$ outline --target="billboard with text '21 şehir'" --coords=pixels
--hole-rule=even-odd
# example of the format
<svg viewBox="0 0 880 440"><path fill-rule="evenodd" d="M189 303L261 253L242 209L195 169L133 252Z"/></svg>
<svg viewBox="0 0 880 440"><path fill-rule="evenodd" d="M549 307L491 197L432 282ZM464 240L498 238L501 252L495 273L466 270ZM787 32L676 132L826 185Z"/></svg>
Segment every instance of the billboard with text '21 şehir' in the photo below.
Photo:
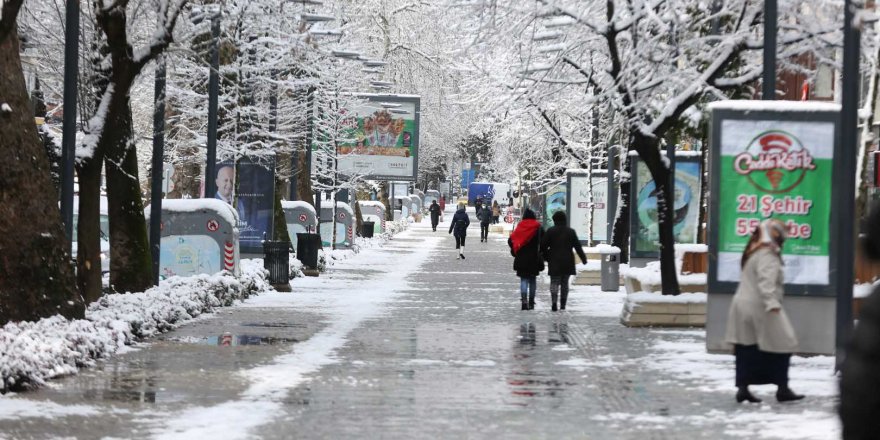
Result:
<svg viewBox="0 0 880 440"><path fill-rule="evenodd" d="M416 181L418 164L420 107L420 97L409 95L364 94L356 96L361 100L346 110L350 116L346 124L352 130L344 136L345 140L337 146L338 164L338 172L344 176L357 176L366 179L383 180Z"/></svg>

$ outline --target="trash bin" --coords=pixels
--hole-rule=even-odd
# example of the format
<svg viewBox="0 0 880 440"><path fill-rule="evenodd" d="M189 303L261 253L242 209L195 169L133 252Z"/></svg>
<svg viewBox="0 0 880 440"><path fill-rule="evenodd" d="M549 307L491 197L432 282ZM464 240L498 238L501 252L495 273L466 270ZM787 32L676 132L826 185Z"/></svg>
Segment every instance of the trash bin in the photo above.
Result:
<svg viewBox="0 0 880 440"><path fill-rule="evenodd" d="M264 255L264 267L269 273L268 279L270 284L275 285L288 284L290 280L289 263L290 243L283 241L268 241L263 241Z"/></svg>
<svg viewBox="0 0 880 440"><path fill-rule="evenodd" d="M298 260L302 262L305 267L312 269L317 269L318 263L318 251L321 247L321 238L319 234L313 233L297 233L297 244L296 255Z"/></svg>
<svg viewBox="0 0 880 440"><path fill-rule="evenodd" d="M607 292L613 291L615 292L619 290L620 278L619 272L620 248L610 247L601 250L601 290Z"/></svg>
<svg viewBox="0 0 880 440"><path fill-rule="evenodd" d="M374 232L375 222L367 221L363 221L361 228L361 236L364 238L371 238L374 236Z"/></svg>

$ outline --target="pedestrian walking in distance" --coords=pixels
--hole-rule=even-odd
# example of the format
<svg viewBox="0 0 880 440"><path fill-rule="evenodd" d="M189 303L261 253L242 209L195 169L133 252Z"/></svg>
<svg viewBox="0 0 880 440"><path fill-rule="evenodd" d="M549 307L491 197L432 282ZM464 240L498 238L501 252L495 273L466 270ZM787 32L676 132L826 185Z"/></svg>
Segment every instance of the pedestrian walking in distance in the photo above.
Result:
<svg viewBox="0 0 880 440"><path fill-rule="evenodd" d="M548 229L543 237L541 246L542 254L547 262L550 279L550 288L552 307L552 311L557 311L557 294L561 293L559 306L561 310L565 310L569 291L569 277L576 274L573 251L577 253L583 264L587 263L587 259L576 233L573 229L567 226L567 218L565 212L559 211L552 215L554 226Z"/></svg>
<svg viewBox="0 0 880 440"><path fill-rule="evenodd" d="M880 285L874 289L870 296L864 299L859 312L858 321L851 340L847 346L845 360L841 369L839 410L842 423L844 440L863 440L876 439L878 435L877 425L880 418L880 345ZM864 254L875 262L880 260L880 205L872 211L868 219L864 245Z"/></svg>
<svg viewBox="0 0 880 440"><path fill-rule="evenodd" d="M489 226L492 221L492 212L487 206L478 212L477 216L480 221L481 235L481 242L488 242L488 237Z"/></svg>
<svg viewBox="0 0 880 440"><path fill-rule="evenodd" d="M459 251L458 259L465 259L463 252L465 245L465 243L467 228L470 224L469 217L466 212L466 205L463 203L458 203L458 209L452 219L450 226L449 233L453 234L456 242L456 247Z"/></svg>
<svg viewBox="0 0 880 440"><path fill-rule="evenodd" d="M435 233L438 224L441 212L441 209L436 200L433 200L429 208L429 212L431 220L432 229Z"/></svg>
<svg viewBox="0 0 880 440"><path fill-rule="evenodd" d="M544 262L540 252L540 246L543 234L541 225L536 219L535 213L527 208L523 214L523 219L519 222L507 241L511 250L511 254L514 258L513 268L520 280L521 310L534 310L536 287L536 278L539 273L544 270Z"/></svg>
<svg viewBox="0 0 880 440"><path fill-rule="evenodd" d="M492 210L492 214L493 224L498 224L499 222L500 217L501 213L501 208L499 205L497 201L493 201Z"/></svg>
<svg viewBox="0 0 880 440"><path fill-rule="evenodd" d="M748 385L773 384L777 385L776 399L780 402L799 400L805 396L796 394L788 387L788 376L791 354L796 351L798 344L793 328L782 306L784 292L783 288L784 272L781 250L786 237L785 226L780 220L769 219L762 222L749 239L741 260L742 273L740 283L733 297L728 316L725 340L734 346L737 391L736 401L762 402L749 392Z"/></svg>

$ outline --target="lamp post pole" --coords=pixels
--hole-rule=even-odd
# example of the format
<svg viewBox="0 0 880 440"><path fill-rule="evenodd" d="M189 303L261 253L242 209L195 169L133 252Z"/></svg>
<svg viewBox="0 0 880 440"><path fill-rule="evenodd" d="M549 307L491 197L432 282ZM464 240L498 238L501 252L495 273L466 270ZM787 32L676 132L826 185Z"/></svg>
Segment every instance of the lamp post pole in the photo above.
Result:
<svg viewBox="0 0 880 440"><path fill-rule="evenodd" d="M777 0L765 0L764 5L764 30L763 64L762 97L763 100L775 100L776 62L777 18Z"/></svg>
<svg viewBox="0 0 880 440"><path fill-rule="evenodd" d="M217 144L218 117L219 81L219 54L220 20L221 16L218 12L211 17L212 31L211 66L209 78L208 128L207 137L207 154L205 178L205 192L204 196L207 198L213 198L217 190L215 179L216 156Z"/></svg>
<svg viewBox="0 0 880 440"><path fill-rule="evenodd" d="M842 220L849 223L843 223L836 232L840 255L837 264L837 281L839 288L836 306L836 365L839 370L845 358L845 346L849 339L853 329L852 303L854 275L854 228L853 219L847 215L855 212L855 202L854 197L855 189L856 157L858 153L858 128L860 33L860 25L855 22L856 12L862 5L860 0L844 0L844 35L842 84L841 135L841 141L844 153L841 158L835 160L840 172L840 181L834 183L841 186L842 200L836 200Z"/></svg>
<svg viewBox="0 0 880 440"><path fill-rule="evenodd" d="M65 47L65 54L63 100L63 129L62 146L61 193L60 208L65 231L68 239L72 240L73 234L73 190L76 125L78 66L78 47L80 11L78 1L68 0L66 4ZM70 252L71 241L67 247Z"/></svg>
<svg viewBox="0 0 880 440"><path fill-rule="evenodd" d="M157 59L154 88L153 142L150 222L149 239L152 258L152 269L153 281L155 285L159 285L161 216L163 177L165 114L166 65L164 56L160 55Z"/></svg>

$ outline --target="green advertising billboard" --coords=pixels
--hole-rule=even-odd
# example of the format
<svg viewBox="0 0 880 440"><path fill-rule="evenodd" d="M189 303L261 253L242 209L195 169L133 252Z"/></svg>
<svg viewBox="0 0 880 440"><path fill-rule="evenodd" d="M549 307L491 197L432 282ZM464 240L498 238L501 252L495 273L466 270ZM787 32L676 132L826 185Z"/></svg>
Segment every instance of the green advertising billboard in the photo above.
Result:
<svg viewBox="0 0 880 440"><path fill-rule="evenodd" d="M830 237L834 215L832 211L835 151L837 147L837 114L833 105L812 103L756 104L762 111L742 109L743 103L737 103L728 108L721 104L713 105L712 146L710 252L710 289L716 292L731 291L740 278L740 259L750 236L762 221L773 217L785 222L788 238L783 249L786 284L793 287L786 292L805 294L831 294L835 250Z"/></svg>

